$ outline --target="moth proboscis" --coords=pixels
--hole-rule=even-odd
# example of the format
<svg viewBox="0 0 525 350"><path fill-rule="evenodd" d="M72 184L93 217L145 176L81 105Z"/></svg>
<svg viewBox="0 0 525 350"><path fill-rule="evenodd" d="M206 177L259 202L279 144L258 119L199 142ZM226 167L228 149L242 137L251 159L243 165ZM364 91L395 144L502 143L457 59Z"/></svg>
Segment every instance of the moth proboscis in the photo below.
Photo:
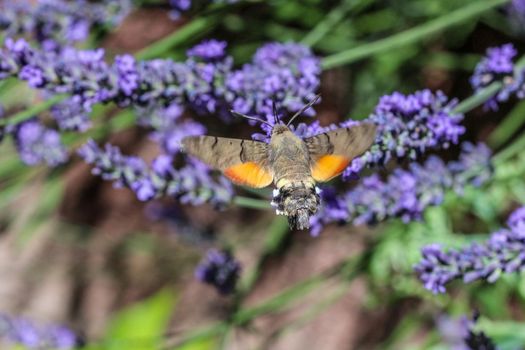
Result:
<svg viewBox="0 0 525 350"><path fill-rule="evenodd" d="M302 230L310 227L310 217L316 213L320 205L320 198L316 188L316 182L325 182L341 174L353 159L363 154L375 141L376 128L374 124L363 122L350 127L340 128L303 139L295 135L289 128L290 123L299 115L314 104L320 96L318 96L295 114L286 125L279 122L273 125L263 120L233 112L231 113L250 119L254 119L272 126L271 137L269 143L259 141L211 136L190 136L182 140L183 151L219 170L234 183L255 188L262 188L274 183L276 187L273 204L276 208L277 213L287 216L290 227Z"/></svg>

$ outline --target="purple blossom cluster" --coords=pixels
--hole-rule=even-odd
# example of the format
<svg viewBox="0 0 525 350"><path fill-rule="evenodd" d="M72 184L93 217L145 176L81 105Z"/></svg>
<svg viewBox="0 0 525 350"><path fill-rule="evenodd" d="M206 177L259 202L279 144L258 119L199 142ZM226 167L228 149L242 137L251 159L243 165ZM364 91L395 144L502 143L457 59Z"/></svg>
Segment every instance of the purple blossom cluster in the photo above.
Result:
<svg viewBox="0 0 525 350"><path fill-rule="evenodd" d="M519 84L516 80L520 80L514 70L514 59L517 54L516 50L512 44L506 44L499 47L493 47L488 49L485 57L478 63L470 80L471 85L476 93L494 82L498 81L503 84L503 88L499 90L497 94L487 102L486 106L494 110L498 107L498 102L504 102L508 100L511 95L517 91Z"/></svg>
<svg viewBox="0 0 525 350"><path fill-rule="evenodd" d="M427 207L442 204L446 190L453 189L459 192L469 184L479 186L489 179L491 174L490 158L491 152L484 144L473 145L465 142L459 161L446 164L438 157L432 156L427 159L424 164L411 163L407 170L398 168L384 180L377 174L363 178L357 186L342 195L337 195L333 189L322 189L321 194L322 209L311 219L312 235L317 236L327 223L343 223L350 222L355 225L368 224L375 224L389 218L400 218L405 222L421 219L423 212Z"/></svg>
<svg viewBox="0 0 525 350"><path fill-rule="evenodd" d="M318 58L312 55L310 49L299 44L291 43L286 44L276 43L270 43L260 48L254 55L253 62L226 76L225 85L227 89L226 99L231 102L232 108L237 112L250 115L258 115L264 117L269 121L273 122L274 116L273 106L274 102L278 113L294 112L299 110L316 96L316 91L319 87L319 78L321 71L320 62ZM316 113L312 108L305 112L311 116Z"/></svg>
<svg viewBox="0 0 525 350"><path fill-rule="evenodd" d="M313 97L319 85L320 64L317 58L306 47L292 43L274 43L263 46L256 52L252 63L247 64L238 70L233 69L233 59L225 53L225 43L213 40L202 43L188 52L189 56L185 62L157 59L146 61L137 61L130 55L117 56L111 65L105 62L103 49L82 51L66 47L59 52L47 51L31 48L26 41L7 39L4 48L0 50L0 79L16 76L34 88L42 89L51 94L67 94L72 95L67 102L76 106L60 110L69 112L58 116L63 125L74 124L73 128L83 128L85 121L84 115L94 104L114 102L122 106L132 106L163 108L174 104L188 106L200 114L211 113L226 116L232 107L240 112L267 116L274 101L279 110L285 112L295 112L307 101ZM69 123L64 121L69 113L75 121Z"/></svg>
<svg viewBox="0 0 525 350"><path fill-rule="evenodd" d="M18 317L14 317L4 314L0 314L0 343L8 346L17 344L23 346L28 349L33 349L37 350L48 349L64 350L73 349L82 344L81 340L73 331L66 327L62 326L47 326L35 323L27 319Z"/></svg>
<svg viewBox="0 0 525 350"><path fill-rule="evenodd" d="M51 109L51 115L60 130L69 131L84 132L90 128L92 124L89 115L89 111L84 108L79 104L78 104L73 101L67 100L54 105Z"/></svg>
<svg viewBox="0 0 525 350"><path fill-rule="evenodd" d="M147 165L145 161L138 157L123 155L118 147L107 144L102 150L92 139L79 149L78 154L89 164L94 164L93 174L101 176L105 180L113 181L116 188L127 187L133 190L140 201L147 201L162 195L175 196L181 203L190 203L196 205L209 202L217 206L222 206L231 202L233 191L231 185L225 178L221 177L217 180L213 179L209 173L209 169L203 164L190 158L182 168L175 169L172 156L166 155L160 155L152 161L151 166Z"/></svg>
<svg viewBox="0 0 525 350"><path fill-rule="evenodd" d="M225 250L220 251L215 249L212 249L207 252L206 256L197 267L195 271L195 277L200 281L214 286L220 294L226 295L234 292L241 270L241 264L235 259L231 253Z"/></svg>
<svg viewBox="0 0 525 350"><path fill-rule="evenodd" d="M521 207L512 213L508 219L507 224L508 228L501 229L493 233L487 241L480 243L474 243L459 249L450 249L446 252L439 244L432 244L422 248L422 260L414 267L425 288L435 293L444 293L446 290L445 286L450 282L456 279L462 279L464 283L470 283L477 280L483 280L493 283L504 273L510 273L521 271L525 268L525 207Z"/></svg>
<svg viewBox="0 0 525 350"><path fill-rule="evenodd" d="M181 144L181 140L185 137L189 136L202 135L206 132L206 128L200 123L190 119L183 120L182 117L183 108L177 104L173 104L166 108L154 109L149 111L145 110L140 111L138 123L143 126L152 129L151 138L160 145L163 151L167 154L174 156L180 151Z"/></svg>
<svg viewBox="0 0 525 350"><path fill-rule="evenodd" d="M429 90L422 90L409 95L405 95L397 92L382 97L374 111L365 121L377 124L376 140L370 149L361 156L354 159L342 174L345 179L354 179L366 167L382 167L393 158L415 160L422 154L431 149L445 149L453 144L457 144L461 135L465 132L465 128L461 124L464 115L453 111L458 101L448 99L441 91L434 93ZM338 128L349 127L358 123L358 121L349 120L342 123L322 126L317 121L308 125L303 123L291 127L292 131L301 138L306 138ZM254 133L251 138L262 141L268 141L271 134L271 128L263 125L264 133ZM267 121L273 126L273 117Z"/></svg>
<svg viewBox="0 0 525 350"><path fill-rule="evenodd" d="M405 95L397 92L390 95L386 95L381 98L373 113L366 120L377 125L376 141L369 150L359 157L354 159L343 174L344 178L354 178L366 166L384 166L391 158L416 160L419 155L431 149L438 149L447 148L452 144L457 144L459 137L465 132L465 128L460 124L463 119L463 115L459 113L454 113L453 109L458 101L448 99L441 91L433 93L429 90L422 90L409 95Z"/></svg>
<svg viewBox="0 0 525 350"><path fill-rule="evenodd" d="M55 50L66 44L68 44L86 40L94 25L106 25L113 26L119 24L133 6L131 0L104 0L96 3L86 0L67 1L63 0L41 0L37 1L23 0L12 1L8 0L1 0L0 5L0 30L4 31L6 35L10 37L23 35L36 41L44 48L48 50Z"/></svg>
<svg viewBox="0 0 525 350"><path fill-rule="evenodd" d="M487 336L483 331L476 331L475 328L479 314L475 311L471 320L465 316L456 319L446 316L442 316L437 319L437 328L442 337L444 342L448 349L453 350L496 350L497 348L492 339Z"/></svg>
<svg viewBox="0 0 525 350"><path fill-rule="evenodd" d="M36 118L33 118L14 125L0 126L0 143L7 136L11 136L20 158L26 165L33 166L44 164L53 167L63 163L68 160L68 153L60 138L60 134L55 130L47 127ZM0 105L0 120L4 121L5 115L3 108Z"/></svg>
<svg viewBox="0 0 525 350"><path fill-rule="evenodd" d="M525 31L525 0L513 0L507 4L506 9L507 15L512 28L514 29L517 34L523 34Z"/></svg>
<svg viewBox="0 0 525 350"><path fill-rule="evenodd" d="M171 17L175 20L180 18L184 13L187 13L193 10L196 10L207 4L213 3L220 4L236 3L239 0L203 0L199 1L191 0L169 0L169 3L172 9L170 13Z"/></svg>
<svg viewBox="0 0 525 350"><path fill-rule="evenodd" d="M45 163L50 166L56 166L65 162L68 158L68 153L60 138L60 134L56 130L48 128L36 119L31 119L8 129L13 138L18 153L22 161L26 164L32 166Z"/></svg>

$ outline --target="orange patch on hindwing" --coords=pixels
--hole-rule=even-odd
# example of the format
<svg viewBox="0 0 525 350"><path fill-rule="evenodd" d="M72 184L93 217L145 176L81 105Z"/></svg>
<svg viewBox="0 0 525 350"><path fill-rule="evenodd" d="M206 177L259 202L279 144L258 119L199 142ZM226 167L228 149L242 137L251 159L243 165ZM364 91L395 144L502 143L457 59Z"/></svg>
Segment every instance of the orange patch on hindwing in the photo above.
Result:
<svg viewBox="0 0 525 350"><path fill-rule="evenodd" d="M272 175L270 174L260 166L254 162L247 162L245 163L238 164L228 168L224 172L225 176L235 183L252 187L257 188L261 188L270 185L273 179Z"/></svg>
<svg viewBox="0 0 525 350"><path fill-rule="evenodd" d="M350 159L346 157L337 155L325 155L318 158L312 168L312 177L317 181L322 182L327 181L343 172L350 162Z"/></svg>

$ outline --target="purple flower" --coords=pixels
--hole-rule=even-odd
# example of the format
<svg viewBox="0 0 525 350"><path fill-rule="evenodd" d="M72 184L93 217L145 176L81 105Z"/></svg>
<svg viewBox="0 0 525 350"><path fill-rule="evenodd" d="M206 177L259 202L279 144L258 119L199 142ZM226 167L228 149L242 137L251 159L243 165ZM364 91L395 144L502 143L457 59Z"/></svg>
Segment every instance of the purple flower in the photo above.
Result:
<svg viewBox="0 0 525 350"><path fill-rule="evenodd" d="M56 166L66 161L68 157L67 151L61 141L59 133L55 130L47 128L36 119L32 119L17 125L12 132L13 137L15 141L16 148L22 161L28 165L37 165L42 163L46 163L50 166Z"/></svg>
<svg viewBox="0 0 525 350"><path fill-rule="evenodd" d="M359 184L349 191L338 196L334 195L332 191L324 189L321 193L323 206L311 220L312 234L317 235L325 225L332 222L339 223L351 222L356 225L365 224L375 224L390 218L399 218L406 222L420 219L425 209L430 206L439 205L443 200L446 191L454 188L460 195L463 188L469 184L478 186L488 179L488 175L480 177L479 173L490 172L490 153L483 144L475 146L466 142L463 147L459 162L452 162L447 165L440 158L432 156L422 165L415 163L411 163L407 170L397 169L384 180L377 174L363 178ZM467 161L469 162L459 167L459 163Z"/></svg>
<svg viewBox="0 0 525 350"><path fill-rule="evenodd" d="M19 317L14 317L4 314L0 314L0 339L8 342L12 344L18 344L30 349L59 349L64 350L73 349L82 344L81 340L73 331L66 327L62 326L49 325L38 324L28 319Z"/></svg>
<svg viewBox="0 0 525 350"><path fill-rule="evenodd" d="M214 286L220 294L226 295L233 292L240 274L241 268L240 263L234 259L230 252L224 250L220 251L213 249L207 252L207 254L203 261L198 265L195 271L195 277L200 281Z"/></svg>
<svg viewBox="0 0 525 350"><path fill-rule="evenodd" d="M310 234L315 237L319 235L325 224L330 222L339 223L345 223L348 218L348 208L344 198L337 196L337 193L335 189L330 187L326 187L320 191L320 194L323 211L322 215L316 215L310 218L310 223L311 227Z"/></svg>
<svg viewBox="0 0 525 350"><path fill-rule="evenodd" d="M200 163L189 160L186 165L178 169L173 166L173 158L168 155L161 155L155 159L150 167L141 158L123 155L117 147L107 144L104 149L100 149L95 141L91 140L79 149L78 153L87 163L95 165L92 172L106 180L113 181L116 187L127 187L133 190L140 201L147 201L162 195L174 196L183 203L200 204L208 202L220 207L231 202L233 191L230 183L222 177L216 180L209 174L209 169Z"/></svg>
<svg viewBox="0 0 525 350"><path fill-rule="evenodd" d="M136 69L136 63L134 58L130 55L125 55L121 56L117 56L115 59L115 65L118 75L118 84L120 89L125 96L130 96L133 94L134 90L138 88L139 78L138 73Z"/></svg>
<svg viewBox="0 0 525 350"><path fill-rule="evenodd" d="M206 128L200 123L190 120L181 120L181 116L183 111L182 107L177 104L173 104L166 108L156 109L145 109L140 111L139 124L145 127L154 129L151 134L153 140L157 142L166 153L175 156L180 150L182 137L202 135L206 132Z"/></svg>
<svg viewBox="0 0 525 350"><path fill-rule="evenodd" d="M268 44L257 51L252 62L239 70L233 70L233 60L231 56L218 57L225 43L213 42L199 45L189 52L194 54L184 62L157 59L149 61L135 61L129 56L119 56L112 65L105 63L103 50L81 51L66 47L59 52L33 49L23 40L14 41L9 38L0 52L0 79L16 76L28 81L32 87L42 89L52 94L63 93L72 95L70 101L89 111L93 104L114 102L123 106L131 105L143 108L162 108L175 104L188 106L200 114L214 114L229 118L229 110L233 108L240 112L266 116L270 115L273 100L281 113L295 112L314 96L319 84L320 67L318 59L305 47L298 44ZM274 50L281 56L278 60ZM206 60L200 59L206 54Z"/></svg>
<svg viewBox="0 0 525 350"><path fill-rule="evenodd" d="M227 91L226 100L231 103L233 109L240 113L265 117L269 121L273 122L273 105L274 101L279 114L292 113L297 111L315 97L315 93L319 86L319 76L321 71L319 59L313 55L309 48L295 43L269 43L258 49L253 58L253 63L246 64L239 70L231 72L226 78L225 84ZM315 114L314 109L310 109L304 114L312 116Z"/></svg>
<svg viewBox="0 0 525 350"><path fill-rule="evenodd" d="M502 82L503 88L499 90L496 96L487 102L486 106L492 109L497 109L497 103L507 101L510 95L517 91L516 77L514 79L514 58L518 53L512 44L506 44L499 47L488 48L486 55L477 65L473 75L470 79L471 85L476 93L496 81Z"/></svg>
<svg viewBox="0 0 525 350"><path fill-rule="evenodd" d="M0 5L0 30L4 31L7 36L29 35L44 48L50 50L57 50L63 45L86 40L92 27L96 25L107 25L114 26L122 21L130 10L132 5L130 0L104 0L97 3L84 0L73 1L59 0L32 1L28 0L18 0L14 1L3 1Z"/></svg>
<svg viewBox="0 0 525 350"><path fill-rule="evenodd" d="M67 100L53 106L51 109L51 115L56 122L60 130L84 132L91 127L91 122L89 118L89 112L80 105L71 100Z"/></svg>
<svg viewBox="0 0 525 350"><path fill-rule="evenodd" d="M377 125L376 141L369 150L359 157L354 159L343 174L344 178L354 178L365 166L383 166L393 158L416 160L419 155L431 149L447 148L452 144L457 144L460 135L465 132L465 128L460 124L464 115L451 112L457 103L455 100L450 101L442 92L433 93L428 90L423 90L407 96L397 92L390 95L386 95L381 98L372 115L366 120Z"/></svg>
<svg viewBox="0 0 525 350"><path fill-rule="evenodd" d="M525 266L525 207L517 209L509 218L506 229L502 229L493 233L488 240L482 243L474 243L459 249L450 249L446 251L440 246L436 244L424 247L422 251L422 260L414 267L425 287L434 293L444 293L446 284L456 279L463 279L463 283L470 283L476 280L483 280L493 283L504 273L510 273L523 270Z"/></svg>
<svg viewBox="0 0 525 350"><path fill-rule="evenodd" d="M442 337L444 342L448 349L455 350L495 350L497 349L492 340L482 331L475 331L475 325L479 316L475 311L473 318L469 319L465 316L456 319L446 316L442 316L437 319L437 328Z"/></svg>
<svg viewBox="0 0 525 350"><path fill-rule="evenodd" d="M44 86L45 80L44 75L41 69L38 67L27 65L22 68L19 74L19 78L28 82L29 86L33 87L34 88L39 88Z"/></svg>
<svg viewBox="0 0 525 350"><path fill-rule="evenodd" d="M525 0L513 0L506 5L506 13L512 28L518 35L522 35L525 31Z"/></svg>
<svg viewBox="0 0 525 350"><path fill-rule="evenodd" d="M212 39L210 40L204 41L191 49L187 53L188 57L192 57L199 58L205 61L210 61L219 60L224 58L226 54L226 49L227 43L224 41L220 41Z"/></svg>

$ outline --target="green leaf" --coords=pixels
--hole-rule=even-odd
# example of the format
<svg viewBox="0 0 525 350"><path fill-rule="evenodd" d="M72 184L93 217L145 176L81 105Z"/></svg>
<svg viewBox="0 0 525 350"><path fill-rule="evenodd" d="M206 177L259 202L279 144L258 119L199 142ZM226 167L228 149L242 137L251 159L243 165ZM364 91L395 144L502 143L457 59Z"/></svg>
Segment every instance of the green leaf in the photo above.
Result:
<svg viewBox="0 0 525 350"><path fill-rule="evenodd" d="M525 101L523 101L516 105L516 106L498 126L492 133L488 139L489 144L494 148L498 148L510 139L521 127L525 122Z"/></svg>
<svg viewBox="0 0 525 350"><path fill-rule="evenodd" d="M216 14L211 16L198 18L195 19L189 23L175 31L170 35L153 43L153 44L139 51L135 56L137 59L142 60L151 59L162 55L171 49L183 43L187 42L203 35L213 29L220 21L221 16Z"/></svg>
<svg viewBox="0 0 525 350"><path fill-rule="evenodd" d="M486 11L508 2L510 0L481 0L465 6L457 10L413 28L386 38L362 45L327 57L321 62L324 69L332 68L351 63L377 54L381 52L391 51L391 50L402 47L408 44L424 40L450 27L461 23L481 14Z"/></svg>
<svg viewBox="0 0 525 350"><path fill-rule="evenodd" d="M175 296L172 290L166 289L146 300L130 307L120 312L111 323L103 341L104 345L104 349L130 349L132 344L133 350L156 350L160 348L175 302Z"/></svg>
<svg viewBox="0 0 525 350"><path fill-rule="evenodd" d="M178 347L176 347L172 350L212 350L217 349L217 339L214 337L208 337L210 338L199 339L186 343L185 344Z"/></svg>
<svg viewBox="0 0 525 350"><path fill-rule="evenodd" d="M8 118L0 120L0 126L4 126L8 124L13 125L21 122L31 118L47 110L54 105L64 100L68 96L62 95L56 95L48 99L43 102L39 103L28 109L22 111L13 115Z"/></svg>

